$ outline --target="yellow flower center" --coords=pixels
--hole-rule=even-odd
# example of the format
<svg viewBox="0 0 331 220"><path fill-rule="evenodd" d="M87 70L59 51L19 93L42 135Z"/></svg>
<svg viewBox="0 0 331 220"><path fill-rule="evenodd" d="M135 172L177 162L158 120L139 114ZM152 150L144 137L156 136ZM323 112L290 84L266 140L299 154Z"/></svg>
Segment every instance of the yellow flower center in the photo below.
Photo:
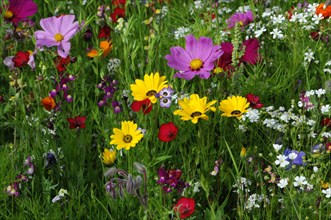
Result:
<svg viewBox="0 0 331 220"><path fill-rule="evenodd" d="M146 96L151 97L149 96L154 96L157 92L155 90L151 90L147 92L146 95Z"/></svg>
<svg viewBox="0 0 331 220"><path fill-rule="evenodd" d="M237 116L241 115L241 111L239 110L235 110L231 112L231 115L236 116Z"/></svg>
<svg viewBox="0 0 331 220"><path fill-rule="evenodd" d="M243 22L241 21L238 22L240 26L243 26Z"/></svg>
<svg viewBox="0 0 331 220"><path fill-rule="evenodd" d="M190 63L190 68L193 70L199 70L203 65L203 61L200 59L193 59Z"/></svg>
<svg viewBox="0 0 331 220"><path fill-rule="evenodd" d="M126 143L130 143L132 140L132 136L130 135L126 135L123 137L123 141Z"/></svg>
<svg viewBox="0 0 331 220"><path fill-rule="evenodd" d="M8 19L12 18L14 15L12 11L8 10L4 13L4 17Z"/></svg>
<svg viewBox="0 0 331 220"><path fill-rule="evenodd" d="M192 118L200 116L203 114L200 112L194 112L190 115Z"/></svg>
<svg viewBox="0 0 331 220"><path fill-rule="evenodd" d="M57 33L57 35L56 33L54 37L56 42L59 42L63 40L64 39L63 35L62 35L59 33Z"/></svg>

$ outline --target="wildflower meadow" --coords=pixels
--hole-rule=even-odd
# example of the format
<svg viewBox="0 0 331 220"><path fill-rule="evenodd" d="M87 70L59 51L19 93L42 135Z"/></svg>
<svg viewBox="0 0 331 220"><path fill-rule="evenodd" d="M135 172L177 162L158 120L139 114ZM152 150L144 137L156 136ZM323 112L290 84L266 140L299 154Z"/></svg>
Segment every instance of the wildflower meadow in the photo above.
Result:
<svg viewBox="0 0 331 220"><path fill-rule="evenodd" d="M216 220L221 219L331 219L331 213L331 34L331 1L271 0L82 0L60 1L22 0L2 0L0 8L0 219L172 219Z"/></svg>

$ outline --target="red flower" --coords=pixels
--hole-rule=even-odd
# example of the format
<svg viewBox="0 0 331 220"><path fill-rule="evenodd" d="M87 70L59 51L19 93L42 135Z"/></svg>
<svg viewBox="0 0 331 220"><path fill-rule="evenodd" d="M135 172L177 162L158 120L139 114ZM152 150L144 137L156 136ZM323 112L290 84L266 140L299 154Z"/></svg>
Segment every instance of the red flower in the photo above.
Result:
<svg viewBox="0 0 331 220"><path fill-rule="evenodd" d="M149 113L152 109L152 105L151 101L147 98L147 99L140 101L133 101L133 103L131 105L131 109L135 112L139 112L140 110L141 109L145 115Z"/></svg>
<svg viewBox="0 0 331 220"><path fill-rule="evenodd" d="M70 56L68 56L65 58L63 58L59 56L57 56L55 60L55 64L57 65L56 69L57 67L58 72L62 72L66 70L66 66L71 62Z"/></svg>
<svg viewBox="0 0 331 220"><path fill-rule="evenodd" d="M123 19L125 15L125 9L117 7L118 8L115 8L113 12L110 16L112 20L112 21L116 23L118 18L122 17Z"/></svg>
<svg viewBox="0 0 331 220"><path fill-rule="evenodd" d="M18 51L20 52L17 52L15 56L12 58L13 64L14 62L14 67L21 67L27 64L28 64L29 60L30 53L28 52Z"/></svg>
<svg viewBox="0 0 331 220"><path fill-rule="evenodd" d="M109 26L106 25L104 26L101 28L100 28L98 36L99 39L104 38L109 38L110 36L110 32L111 30Z"/></svg>
<svg viewBox="0 0 331 220"><path fill-rule="evenodd" d="M79 128L85 128L85 124L86 118L85 116L77 116L73 118L67 118L67 120L70 124L70 128L69 126L70 129Z"/></svg>
<svg viewBox="0 0 331 220"><path fill-rule="evenodd" d="M190 198L189 198L184 197L180 198L174 207L174 211L177 212L179 212L180 216L181 220L182 219L186 218L190 216L194 213L195 207L195 203L194 199Z"/></svg>
<svg viewBox="0 0 331 220"><path fill-rule="evenodd" d="M248 101L249 102L251 107L257 109L261 108L265 105L261 103L260 104L260 100L259 96L257 96L253 94L250 93L246 95L246 97Z"/></svg>
<svg viewBox="0 0 331 220"><path fill-rule="evenodd" d="M170 123L165 123L160 126L158 136L159 140L163 142L168 142L172 141L176 137L178 130L178 129L173 122L168 122Z"/></svg>
<svg viewBox="0 0 331 220"><path fill-rule="evenodd" d="M323 126L331 127L331 119L329 118L323 118L320 123L322 127Z"/></svg>
<svg viewBox="0 0 331 220"><path fill-rule="evenodd" d="M112 0L112 5L116 7L120 6L121 5L124 7L126 3L126 0Z"/></svg>

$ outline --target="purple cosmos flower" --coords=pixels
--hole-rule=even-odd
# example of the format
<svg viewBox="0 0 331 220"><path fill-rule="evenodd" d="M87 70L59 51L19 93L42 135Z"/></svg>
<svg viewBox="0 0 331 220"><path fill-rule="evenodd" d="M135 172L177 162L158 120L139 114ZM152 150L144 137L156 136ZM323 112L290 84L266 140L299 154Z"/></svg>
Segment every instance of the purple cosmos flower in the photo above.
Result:
<svg viewBox="0 0 331 220"><path fill-rule="evenodd" d="M219 45L214 46L211 38L202 37L198 40L192 35L188 35L186 38L186 50L178 46L170 48L171 54L166 55L165 58L168 62L168 66L177 70L180 70L173 77L183 78L187 80L191 80L197 75L201 78L206 79L210 77L210 71L214 69L214 63L223 53Z"/></svg>
<svg viewBox="0 0 331 220"><path fill-rule="evenodd" d="M57 52L62 58L66 58L69 54L70 49L71 45L69 40L75 35L78 30L79 26L78 21L74 22L76 16L72 15L65 15L58 17L52 17L41 19L40 24L44 31L39 31L41 30L35 32L36 44L39 49L44 46L48 47L57 46Z"/></svg>
<svg viewBox="0 0 331 220"><path fill-rule="evenodd" d="M38 6L34 1L30 0L9 0L9 6L7 10L5 10L4 15L5 19L11 22L16 25L19 23L17 22L23 21L27 19L27 17L34 15L38 10Z"/></svg>
<svg viewBox="0 0 331 220"><path fill-rule="evenodd" d="M232 28L237 24L235 23L239 23L241 27L243 27L247 25L253 21L253 15L252 11L248 10L250 11L244 12L246 13L237 12L230 17L226 22L227 22L228 28Z"/></svg>

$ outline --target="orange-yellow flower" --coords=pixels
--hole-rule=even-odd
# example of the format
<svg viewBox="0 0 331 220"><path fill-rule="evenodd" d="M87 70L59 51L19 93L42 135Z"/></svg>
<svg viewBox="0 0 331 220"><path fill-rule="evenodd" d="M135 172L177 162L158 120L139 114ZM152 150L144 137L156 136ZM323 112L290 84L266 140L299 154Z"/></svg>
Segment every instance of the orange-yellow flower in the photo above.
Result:
<svg viewBox="0 0 331 220"><path fill-rule="evenodd" d="M325 5L326 4L323 3L319 4L316 8L316 14L318 15L320 14L324 17L322 18L327 18L331 16L331 5L325 7Z"/></svg>
<svg viewBox="0 0 331 220"><path fill-rule="evenodd" d="M43 98L41 102L45 109L49 111L51 111L54 107L55 109L56 104L54 99L53 98L48 96L48 97Z"/></svg>
<svg viewBox="0 0 331 220"><path fill-rule="evenodd" d="M112 42L110 41L101 41L99 46L100 48L99 50L95 49L90 50L87 54L87 56L93 58L97 56L100 56L102 54L103 57L105 57L109 54L112 49ZM99 52L100 50L100 54Z"/></svg>

